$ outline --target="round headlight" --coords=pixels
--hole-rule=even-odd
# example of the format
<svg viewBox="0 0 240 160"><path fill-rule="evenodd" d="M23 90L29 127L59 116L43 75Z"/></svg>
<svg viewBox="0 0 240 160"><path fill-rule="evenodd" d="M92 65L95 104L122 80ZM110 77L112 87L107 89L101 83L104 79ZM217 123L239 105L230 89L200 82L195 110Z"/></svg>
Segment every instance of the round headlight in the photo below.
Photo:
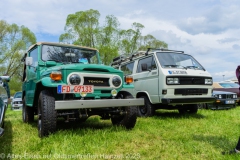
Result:
<svg viewBox="0 0 240 160"><path fill-rule="evenodd" d="M81 79L79 75L75 74L74 74L70 76L69 79L70 84L75 85L79 85L81 81Z"/></svg>
<svg viewBox="0 0 240 160"><path fill-rule="evenodd" d="M112 83L115 87L119 87L121 84L121 79L119 77L115 76L112 78Z"/></svg>

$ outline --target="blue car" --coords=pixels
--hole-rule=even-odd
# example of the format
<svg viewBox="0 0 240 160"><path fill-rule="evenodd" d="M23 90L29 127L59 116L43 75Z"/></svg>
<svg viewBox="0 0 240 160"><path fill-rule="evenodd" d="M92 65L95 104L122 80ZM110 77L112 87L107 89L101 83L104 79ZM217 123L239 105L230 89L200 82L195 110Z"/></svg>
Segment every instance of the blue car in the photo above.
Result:
<svg viewBox="0 0 240 160"><path fill-rule="evenodd" d="M7 76L0 76L0 138L3 135L4 131L4 118L7 107L5 106L7 105L4 100L6 99L7 95L7 93L4 87L3 86L3 81L5 80L9 80L9 77Z"/></svg>
<svg viewBox="0 0 240 160"><path fill-rule="evenodd" d="M215 97L215 101L213 103L199 104L199 108L214 109L212 110L223 109L228 109L236 107L236 103L238 102L238 98L236 93L232 92L220 91L213 91L213 96Z"/></svg>

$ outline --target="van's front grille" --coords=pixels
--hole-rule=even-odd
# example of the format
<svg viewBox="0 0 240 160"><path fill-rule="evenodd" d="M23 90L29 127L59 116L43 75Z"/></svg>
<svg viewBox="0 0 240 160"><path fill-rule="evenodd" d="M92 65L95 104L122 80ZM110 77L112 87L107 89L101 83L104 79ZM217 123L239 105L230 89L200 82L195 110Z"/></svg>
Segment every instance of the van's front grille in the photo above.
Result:
<svg viewBox="0 0 240 160"><path fill-rule="evenodd" d="M205 78L201 77L179 77L179 81L181 85L193 85L191 84L195 85L194 84L196 85L205 84Z"/></svg>

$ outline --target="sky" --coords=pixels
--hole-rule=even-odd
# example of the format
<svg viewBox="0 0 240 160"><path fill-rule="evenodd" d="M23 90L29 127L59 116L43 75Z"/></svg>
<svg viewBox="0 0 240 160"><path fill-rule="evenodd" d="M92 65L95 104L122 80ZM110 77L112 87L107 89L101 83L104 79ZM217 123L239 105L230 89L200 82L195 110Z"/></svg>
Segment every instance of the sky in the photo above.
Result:
<svg viewBox="0 0 240 160"><path fill-rule="evenodd" d="M0 0L0 20L4 20L10 24L14 23L20 26L23 25L28 28L36 35L37 41L58 42L59 36L64 32L64 28L67 16L75 13L79 11L86 11L91 9L100 11L100 25L103 24L104 20L107 15L112 15L116 17L120 23L120 29L130 29L135 21L145 26L142 31L142 35L150 34L159 40L166 42L168 45L168 49L175 50L180 50L193 56L212 76L214 82L236 79L235 71L240 62L240 2L239 0L150 0L41 0L37 1L31 0Z"/></svg>

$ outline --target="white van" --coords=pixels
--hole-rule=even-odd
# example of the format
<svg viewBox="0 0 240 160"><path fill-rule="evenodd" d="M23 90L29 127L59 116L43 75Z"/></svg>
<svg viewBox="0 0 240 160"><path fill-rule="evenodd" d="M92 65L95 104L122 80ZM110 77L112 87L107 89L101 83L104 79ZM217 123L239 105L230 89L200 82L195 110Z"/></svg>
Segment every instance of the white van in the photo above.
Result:
<svg viewBox="0 0 240 160"><path fill-rule="evenodd" d="M154 115L156 109L178 109L179 113L197 113L198 109L198 104L203 103L212 103L215 99L212 95L212 89L213 91L212 82L213 84L212 77L201 64L190 55L186 54L182 51L177 51L165 49L150 49L150 48L146 51L140 51L127 57L121 56L114 58L111 65L123 71L126 76L131 75L134 79L134 84L135 88L130 91L135 97L140 98L144 98L145 102L145 106L138 106L138 116L150 116Z"/></svg>

